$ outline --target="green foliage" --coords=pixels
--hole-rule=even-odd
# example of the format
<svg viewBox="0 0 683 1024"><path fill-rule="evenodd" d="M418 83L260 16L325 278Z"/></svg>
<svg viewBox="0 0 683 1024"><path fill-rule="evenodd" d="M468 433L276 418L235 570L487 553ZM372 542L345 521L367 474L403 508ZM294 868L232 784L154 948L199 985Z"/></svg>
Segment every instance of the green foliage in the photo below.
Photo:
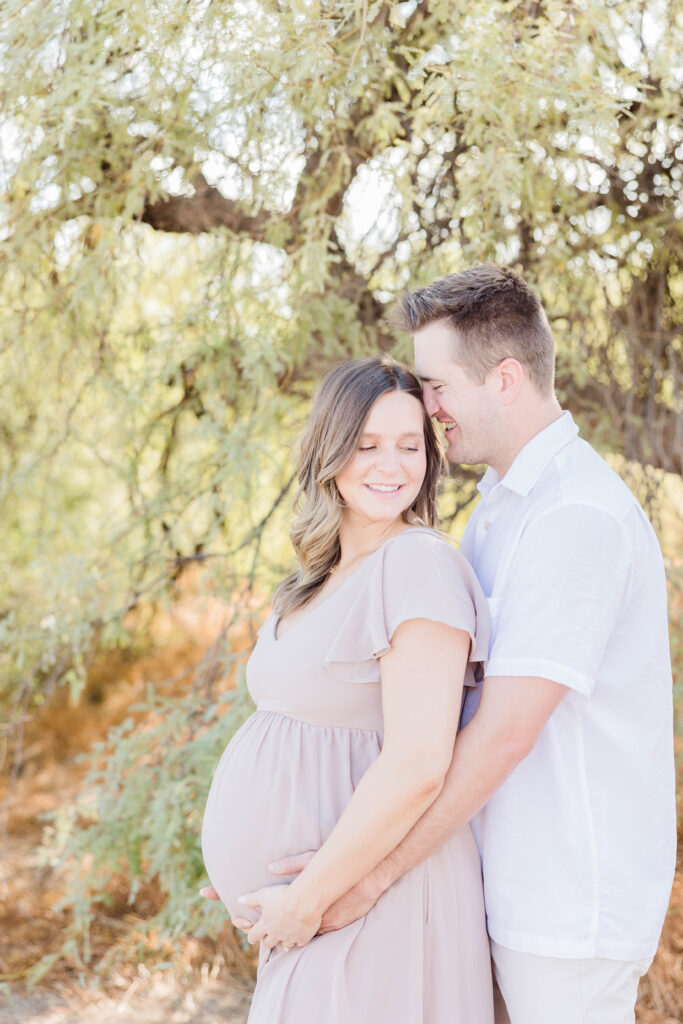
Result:
<svg viewBox="0 0 683 1024"><path fill-rule="evenodd" d="M45 834L43 862L65 870L70 883L56 910L67 904L73 915L59 955L68 952L85 962L91 962L90 931L97 918L113 901L112 887L128 886L128 903L133 906L141 887L155 883L166 896L160 911L145 921L145 929L155 928L163 937L218 932L226 922L225 907L199 898L198 887L207 882L198 842L208 783L224 747L253 707L247 693L240 665L238 690L221 694L208 704L194 688L180 699L170 699L150 690L144 703L131 708L132 716L110 731L106 741L93 746L80 800L54 814ZM96 968L104 971L112 959L112 951ZM42 962L33 976L37 979L50 962Z"/></svg>
<svg viewBox="0 0 683 1024"><path fill-rule="evenodd" d="M243 581L254 529L289 477L280 452L292 444L310 387L331 361L394 344L382 322L386 305L404 285L487 257L518 264L541 291L559 340L559 392L609 448L674 470L680 419L681 309L680 230L680 85L675 60L681 24L669 3L449 3L217 4L204 0L8 2L0 37L4 184L0 301L3 323L0 499L6 539L0 599L5 615L4 691L24 703L67 677L77 694L94 644L130 643L125 613L144 599L157 600L192 558L220 559L212 580L227 597Z"/></svg>
<svg viewBox="0 0 683 1024"><path fill-rule="evenodd" d="M286 537L295 442L316 380L332 362L383 348L410 359L408 343L392 338L383 316L402 288L487 258L519 267L542 295L558 344L558 392L600 449L626 457L623 465L654 467L653 509L666 474L680 473L682 343L680 13L667 0L543 0L445 0L216 3L203 0L5 0L0 31L0 236L0 516L0 701L9 711L7 731L20 738L22 720L62 684L78 699L96 650L146 646L145 620L177 597L187 567L201 567L201 587L223 602L231 622L252 614L290 563ZM197 714L210 716L197 737L165 730L151 694L150 720L97 753L86 787L102 805L83 833L96 851L85 883L70 896L79 929L87 927L89 901L117 871L159 880L168 895L163 926L171 933L198 925L187 896L200 868L192 831L221 728L208 697L200 695ZM444 513L456 532L473 491L471 474L459 473L444 499ZM165 737L165 761L143 776L131 767ZM148 796L148 778L155 779L154 817L133 823ZM180 723L188 704L169 701L162 719ZM679 544L679 513L667 519L667 540ZM175 846L163 848L164 814ZM172 772L191 762L187 785ZM74 831L69 856L85 849ZM117 799L108 765L117 766Z"/></svg>

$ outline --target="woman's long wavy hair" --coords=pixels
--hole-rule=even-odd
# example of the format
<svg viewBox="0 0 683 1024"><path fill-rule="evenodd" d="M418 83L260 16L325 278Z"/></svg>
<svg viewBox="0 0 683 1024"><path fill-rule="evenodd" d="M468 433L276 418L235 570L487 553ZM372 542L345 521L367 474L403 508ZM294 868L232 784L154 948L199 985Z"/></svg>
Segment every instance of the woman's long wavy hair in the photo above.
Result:
<svg viewBox="0 0 683 1024"><path fill-rule="evenodd" d="M442 445L433 423L423 404L420 381L409 368L388 357L373 357L348 362L331 370L323 380L315 397L311 415L300 443L298 474L299 486L295 501L297 513L290 535L299 563L299 568L280 584L273 597L273 608L279 619L311 600L339 562L341 553L339 535L344 503L335 479L356 453L360 437L371 409L382 395L397 390L414 396L423 405L426 458L426 472L419 494L402 516L406 522L436 527L438 523L436 504L437 492L446 465Z"/></svg>

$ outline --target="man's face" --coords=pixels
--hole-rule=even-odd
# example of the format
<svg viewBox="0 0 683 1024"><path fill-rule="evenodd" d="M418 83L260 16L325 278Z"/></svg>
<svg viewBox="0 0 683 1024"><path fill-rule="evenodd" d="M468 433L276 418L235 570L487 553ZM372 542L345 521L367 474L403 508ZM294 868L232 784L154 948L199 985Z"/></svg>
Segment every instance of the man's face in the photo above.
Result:
<svg viewBox="0 0 683 1024"><path fill-rule="evenodd" d="M496 441L502 425L501 410L496 398L497 390L495 379L489 374L483 384L478 383L474 378L456 359L458 337L457 332L446 320L439 320L414 333L415 370L423 382L423 396L428 413L444 425L448 460L454 463L474 465L494 462L498 446Z"/></svg>

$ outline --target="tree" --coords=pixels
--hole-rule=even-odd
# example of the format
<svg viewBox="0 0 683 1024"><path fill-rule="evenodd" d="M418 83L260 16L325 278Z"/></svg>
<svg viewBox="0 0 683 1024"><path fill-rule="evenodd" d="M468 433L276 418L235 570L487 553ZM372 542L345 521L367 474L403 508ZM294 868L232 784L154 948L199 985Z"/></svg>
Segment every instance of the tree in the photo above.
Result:
<svg viewBox="0 0 683 1024"><path fill-rule="evenodd" d="M284 537L293 465L281 453L297 434L312 386L330 362L381 348L408 355L384 322L387 308L403 288L487 258L518 267L540 292L557 336L559 392L597 445L642 467L653 484L682 469L681 342L683 287L681 248L680 16L665 0L418 1L218 0L7 0L0 39L2 107L2 401L0 423L5 538L1 634L7 648L3 686L19 735L23 716L60 683L81 689L94 650L137 640L134 612L172 597L181 574L194 563L236 617L284 571L290 558ZM472 498L462 474L443 499L447 519Z"/></svg>

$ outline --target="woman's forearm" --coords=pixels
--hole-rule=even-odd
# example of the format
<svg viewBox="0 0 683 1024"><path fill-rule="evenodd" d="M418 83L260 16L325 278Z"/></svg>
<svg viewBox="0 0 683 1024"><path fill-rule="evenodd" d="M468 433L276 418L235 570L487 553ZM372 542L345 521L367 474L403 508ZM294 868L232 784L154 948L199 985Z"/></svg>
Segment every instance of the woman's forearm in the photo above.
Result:
<svg viewBox="0 0 683 1024"><path fill-rule="evenodd" d="M541 678L511 677L487 681L479 711L457 737L452 760L439 796L394 850L375 866L366 879L367 889L377 897L408 871L434 853L457 831L469 822L531 750L540 731L568 690L564 687Z"/></svg>
<svg viewBox="0 0 683 1024"><path fill-rule="evenodd" d="M403 622L393 634L391 650L381 660L384 735L381 753L362 778L332 832L291 886L291 894L305 913L315 919L357 883L394 849L439 796L452 756L460 706L462 685L470 643L469 633L441 623L417 619ZM424 680L420 701L415 700L416 680ZM425 651L429 651L429 674L425 680Z"/></svg>
<svg viewBox="0 0 683 1024"><path fill-rule="evenodd" d="M439 795L443 781L440 777L419 776L414 764L402 765L381 754L363 776L345 810L328 838L291 886L292 894L308 908L322 913L339 897L369 873L403 838Z"/></svg>
<svg viewBox="0 0 683 1024"><path fill-rule="evenodd" d="M468 823L514 767L512 760L493 758L480 747L468 726L460 734L456 743L452 762L439 795L394 849L381 860L368 874L367 886L377 897L389 888L397 879L440 849L454 833Z"/></svg>

